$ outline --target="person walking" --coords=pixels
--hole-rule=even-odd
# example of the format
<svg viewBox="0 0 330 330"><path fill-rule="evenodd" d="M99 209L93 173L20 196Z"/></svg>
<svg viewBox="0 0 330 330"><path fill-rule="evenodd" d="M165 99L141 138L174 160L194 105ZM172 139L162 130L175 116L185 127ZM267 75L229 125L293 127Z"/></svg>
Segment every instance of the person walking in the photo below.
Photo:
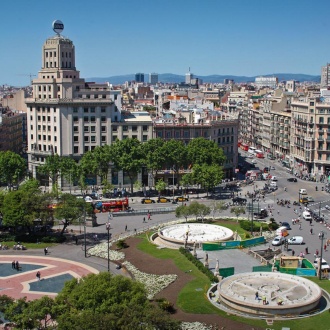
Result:
<svg viewBox="0 0 330 330"><path fill-rule="evenodd" d="M255 294L255 300L259 300L259 297L258 290Z"/></svg>
<svg viewBox="0 0 330 330"><path fill-rule="evenodd" d="M308 247L306 247L305 249L305 253L307 256L308 252Z"/></svg>
<svg viewBox="0 0 330 330"><path fill-rule="evenodd" d="M310 226L312 226L312 219L310 219Z"/></svg>
<svg viewBox="0 0 330 330"><path fill-rule="evenodd" d="M126 224L125 226L125 230L126 232L128 228Z"/></svg>
<svg viewBox="0 0 330 330"><path fill-rule="evenodd" d="M292 248L292 256L296 255L295 254L295 252Z"/></svg>
<svg viewBox="0 0 330 330"><path fill-rule="evenodd" d="M148 212L147 217L148 215L148 220L151 220L151 215L149 211Z"/></svg>
<svg viewBox="0 0 330 330"><path fill-rule="evenodd" d="M16 267L16 262L14 260L12 263L12 269L15 269Z"/></svg>
<svg viewBox="0 0 330 330"><path fill-rule="evenodd" d="M310 233L312 236L313 232L313 228L310 228Z"/></svg>
<svg viewBox="0 0 330 330"><path fill-rule="evenodd" d="M299 230L302 230L302 226L300 222L299 226Z"/></svg>
<svg viewBox="0 0 330 330"><path fill-rule="evenodd" d="M319 254L319 250L317 248L315 253L316 257L318 257Z"/></svg>
<svg viewBox="0 0 330 330"><path fill-rule="evenodd" d="M143 219L143 223L146 223L146 220L144 216Z"/></svg>
<svg viewBox="0 0 330 330"><path fill-rule="evenodd" d="M39 270L36 275L36 277L38 280L39 282L41 278L41 274Z"/></svg>
<svg viewBox="0 0 330 330"><path fill-rule="evenodd" d="M15 266L16 270L19 271L20 267L19 263L20 262L16 261Z"/></svg>

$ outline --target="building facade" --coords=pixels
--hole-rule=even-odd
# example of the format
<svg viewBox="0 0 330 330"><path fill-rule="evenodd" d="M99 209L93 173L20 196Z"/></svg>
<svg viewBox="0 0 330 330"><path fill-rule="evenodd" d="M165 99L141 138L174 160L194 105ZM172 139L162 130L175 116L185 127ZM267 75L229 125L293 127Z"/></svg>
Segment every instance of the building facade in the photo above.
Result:
<svg viewBox="0 0 330 330"><path fill-rule="evenodd" d="M144 74L142 73L136 73L135 76L135 81L137 82L144 83Z"/></svg>
<svg viewBox="0 0 330 330"><path fill-rule="evenodd" d="M150 73L149 76L149 83L152 85L156 85L158 82L158 73Z"/></svg>

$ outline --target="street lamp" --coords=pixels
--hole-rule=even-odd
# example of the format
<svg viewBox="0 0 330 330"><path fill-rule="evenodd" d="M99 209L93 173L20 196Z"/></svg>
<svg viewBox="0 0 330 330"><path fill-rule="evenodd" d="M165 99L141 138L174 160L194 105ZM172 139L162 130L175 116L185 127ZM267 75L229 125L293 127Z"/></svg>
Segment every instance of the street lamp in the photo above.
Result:
<svg viewBox="0 0 330 330"><path fill-rule="evenodd" d="M107 255L108 263L108 272L110 272L110 257L109 253L110 245L110 222L108 222L107 224L106 222L106 227L108 238L108 251Z"/></svg>
<svg viewBox="0 0 330 330"><path fill-rule="evenodd" d="M86 238L86 210L84 206L84 254L86 259L87 257L87 253Z"/></svg>
<svg viewBox="0 0 330 330"><path fill-rule="evenodd" d="M321 241L320 257L319 262L319 270L318 268L319 276L319 280L321 280L322 270L322 265L323 251L323 247L324 233L322 230L319 234L319 238Z"/></svg>
<svg viewBox="0 0 330 330"><path fill-rule="evenodd" d="M173 165L172 170L173 176L172 180L173 180L172 182L173 186L173 203L174 201L174 191L175 187L174 189L174 177L175 169L175 165Z"/></svg>

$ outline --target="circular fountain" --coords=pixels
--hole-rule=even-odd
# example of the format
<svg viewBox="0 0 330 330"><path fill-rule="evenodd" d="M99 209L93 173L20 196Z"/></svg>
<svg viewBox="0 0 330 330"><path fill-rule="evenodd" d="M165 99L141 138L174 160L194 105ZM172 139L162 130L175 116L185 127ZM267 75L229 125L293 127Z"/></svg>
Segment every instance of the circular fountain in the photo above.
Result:
<svg viewBox="0 0 330 330"><path fill-rule="evenodd" d="M158 237L162 240L170 243L192 245L196 243L199 244L209 242L217 242L226 241L232 239L234 235L233 231L225 227L215 225L195 223L191 223L187 224L179 224L167 226L162 228L158 233Z"/></svg>
<svg viewBox="0 0 330 330"><path fill-rule="evenodd" d="M209 299L217 306L228 311L238 314L251 316L266 317L290 316L293 317L308 313L316 309L319 304L322 297L322 291L318 285L311 281L303 277L275 272L252 272L233 275L224 279L212 287L209 291Z"/></svg>

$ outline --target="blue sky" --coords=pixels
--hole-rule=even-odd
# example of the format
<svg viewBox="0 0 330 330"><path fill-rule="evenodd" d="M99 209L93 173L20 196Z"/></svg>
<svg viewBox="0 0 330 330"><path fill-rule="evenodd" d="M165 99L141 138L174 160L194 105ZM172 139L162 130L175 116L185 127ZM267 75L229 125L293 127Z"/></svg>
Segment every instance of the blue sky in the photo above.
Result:
<svg viewBox="0 0 330 330"><path fill-rule="evenodd" d="M329 21L330 0L311 1L307 0L202 0L122 0L118 1L106 0L89 1L63 0L52 1L48 0L14 0L1 2L1 27L0 84L25 85L29 83L28 73L36 74L41 67L41 49L45 40L54 35L51 26L54 19L62 20L65 26L63 34L74 42L76 49L76 65L83 78L94 77L104 77L141 72L147 73L151 72L185 74L189 67L195 75L225 74L250 76L277 73L302 73L316 75L320 74L321 66L330 61Z"/></svg>

